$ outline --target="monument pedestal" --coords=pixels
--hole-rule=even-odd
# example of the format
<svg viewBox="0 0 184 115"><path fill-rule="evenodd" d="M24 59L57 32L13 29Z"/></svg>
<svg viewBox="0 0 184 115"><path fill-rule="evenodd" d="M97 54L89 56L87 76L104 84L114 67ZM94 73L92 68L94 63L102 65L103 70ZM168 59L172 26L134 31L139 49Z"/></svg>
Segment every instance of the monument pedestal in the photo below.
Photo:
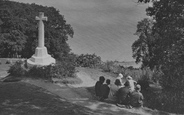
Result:
<svg viewBox="0 0 184 115"><path fill-rule="evenodd" d="M51 63L55 63L55 59L51 57L52 56L47 53L47 48L45 47L37 47L35 53L32 57L27 60L28 65L39 65L43 66L53 64Z"/></svg>

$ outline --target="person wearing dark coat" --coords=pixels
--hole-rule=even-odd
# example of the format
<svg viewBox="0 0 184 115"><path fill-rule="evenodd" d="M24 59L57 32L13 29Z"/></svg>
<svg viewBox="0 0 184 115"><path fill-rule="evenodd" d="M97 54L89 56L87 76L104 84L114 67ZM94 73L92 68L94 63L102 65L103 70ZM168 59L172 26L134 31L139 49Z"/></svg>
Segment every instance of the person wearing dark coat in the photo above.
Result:
<svg viewBox="0 0 184 115"><path fill-rule="evenodd" d="M124 87L119 88L119 89L116 94L117 100L117 104L119 104L127 106L129 105L130 96L131 92L129 87L130 87L129 81L128 83L127 81L124 85L126 86Z"/></svg>
<svg viewBox="0 0 184 115"><path fill-rule="evenodd" d="M100 89L102 84L103 84L105 80L104 76L100 76L99 79L100 80L96 82L95 87L95 93L98 98L99 98L101 93Z"/></svg>
<svg viewBox="0 0 184 115"><path fill-rule="evenodd" d="M107 79L106 82L106 84L101 85L101 89L100 87L101 92L100 96L100 100L103 101L103 100L108 98L110 91L110 85L109 87L110 83L110 79Z"/></svg>

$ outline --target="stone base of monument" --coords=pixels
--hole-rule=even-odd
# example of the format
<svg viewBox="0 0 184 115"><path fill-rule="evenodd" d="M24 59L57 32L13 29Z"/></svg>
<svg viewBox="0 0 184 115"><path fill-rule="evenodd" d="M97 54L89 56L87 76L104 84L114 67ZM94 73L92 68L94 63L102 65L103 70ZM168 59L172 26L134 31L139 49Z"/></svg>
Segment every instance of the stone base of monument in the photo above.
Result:
<svg viewBox="0 0 184 115"><path fill-rule="evenodd" d="M53 63L56 63L55 59L51 57L52 56L47 53L47 48L45 47L39 48L41 47L37 47L35 53L32 57L27 60L28 67L29 66L37 65L40 66L44 66L49 65Z"/></svg>

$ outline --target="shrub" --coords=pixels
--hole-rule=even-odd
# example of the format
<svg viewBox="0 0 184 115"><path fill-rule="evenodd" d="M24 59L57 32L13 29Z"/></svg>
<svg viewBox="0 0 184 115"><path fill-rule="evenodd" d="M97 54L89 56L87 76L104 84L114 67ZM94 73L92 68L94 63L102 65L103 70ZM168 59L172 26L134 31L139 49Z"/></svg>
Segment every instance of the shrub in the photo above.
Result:
<svg viewBox="0 0 184 115"><path fill-rule="evenodd" d="M129 66L128 69L133 70L134 70L134 67L133 66Z"/></svg>
<svg viewBox="0 0 184 115"><path fill-rule="evenodd" d="M24 64L24 62L22 61L17 61L12 65L11 65L8 71L8 73L11 73L9 74L16 77L20 77L26 74L26 71L23 66Z"/></svg>
<svg viewBox="0 0 184 115"><path fill-rule="evenodd" d="M16 63L12 65L8 71L12 76L21 76L25 75L29 77L35 78L39 78L43 79L52 80L52 78L56 78L61 79L71 77L75 77L75 61L73 59L73 55L67 55L66 57L62 57L56 64L52 64L47 66L39 66L27 67L27 62L26 60L14 62Z"/></svg>
<svg viewBox="0 0 184 115"><path fill-rule="evenodd" d="M152 71L148 68L143 68L142 71L142 73L140 77L137 82L137 83L141 85L142 90L147 90L148 87L149 89L149 85L151 81L152 83L153 72L154 71Z"/></svg>
<svg viewBox="0 0 184 115"><path fill-rule="evenodd" d="M163 75L160 80L160 84L163 85L161 86L167 89L174 88L177 90L178 88L179 90L183 89L184 85L184 77L183 62L182 64L174 65L167 65L172 67L162 67L162 70L164 74Z"/></svg>
<svg viewBox="0 0 184 115"><path fill-rule="evenodd" d="M6 62L6 64L12 64L13 63L11 59L10 61L9 58Z"/></svg>
<svg viewBox="0 0 184 115"><path fill-rule="evenodd" d="M147 100L146 106L153 109L156 109L168 112L174 113L178 113L183 114L184 112L184 92L181 90L169 89L171 90L164 90L157 92L159 91L155 92L152 91L148 92L143 92L143 94L145 98L146 102Z"/></svg>
<svg viewBox="0 0 184 115"><path fill-rule="evenodd" d="M21 76L27 75L26 76L34 78L38 78L50 80L52 81L52 78L56 78L61 79L69 77L75 77L75 67L73 63L74 62L69 62L65 60L66 61L58 61L56 64L52 65L53 64L46 66L34 66L28 69L28 68L25 67L27 66L25 62L27 61L17 61L12 65L8 71L8 73L11 73L9 74L16 77Z"/></svg>
<svg viewBox="0 0 184 115"><path fill-rule="evenodd" d="M60 62L57 62L59 63L54 66L53 65L53 69L51 69L52 77L59 78L60 78L75 77L74 73L75 75L75 66L72 64L68 63L64 61Z"/></svg>
<svg viewBox="0 0 184 115"><path fill-rule="evenodd" d="M141 89L143 90L147 90L149 87L149 80L144 78L147 78L145 76L141 77L144 79L140 79L136 82L141 85Z"/></svg>
<svg viewBox="0 0 184 115"><path fill-rule="evenodd" d="M122 71L122 67L114 63L116 62L113 61L106 61L106 62L102 64L100 68L105 72L109 72L117 74L121 72Z"/></svg>
<svg viewBox="0 0 184 115"><path fill-rule="evenodd" d="M101 67L101 69L105 72L111 72L114 65L113 61L108 61L104 63L103 63Z"/></svg>
<svg viewBox="0 0 184 115"><path fill-rule="evenodd" d="M160 86L160 81L161 81L164 74L163 73L161 70L162 69L156 69L156 67L153 71L152 78L153 82L159 84Z"/></svg>
<svg viewBox="0 0 184 115"><path fill-rule="evenodd" d="M101 57L100 57L95 54L84 54L86 55L82 54L78 56L77 56L75 61L77 62L75 62L76 66L80 67L78 66L85 67L95 68L98 67L101 63Z"/></svg>
<svg viewBox="0 0 184 115"><path fill-rule="evenodd" d="M44 67L34 66L32 67L31 67L27 75L30 77L37 78L44 78L45 76L45 71L46 73L45 69L46 65L45 67L43 66Z"/></svg>
<svg viewBox="0 0 184 115"><path fill-rule="evenodd" d="M55 65L41 66L43 67L38 66L34 66L31 68L30 69L28 73L28 76L31 77L36 78L40 78L50 80L52 81L52 78L58 78L60 79L70 77L74 77L75 71L75 66L72 64L66 63L68 62L62 61L63 62L58 61Z"/></svg>

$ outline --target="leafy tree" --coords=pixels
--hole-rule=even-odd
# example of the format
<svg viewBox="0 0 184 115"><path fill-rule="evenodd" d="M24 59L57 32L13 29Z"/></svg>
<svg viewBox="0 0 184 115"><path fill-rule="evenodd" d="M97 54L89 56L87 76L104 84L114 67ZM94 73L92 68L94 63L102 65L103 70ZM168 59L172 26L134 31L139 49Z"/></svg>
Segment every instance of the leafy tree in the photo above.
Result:
<svg viewBox="0 0 184 115"><path fill-rule="evenodd" d="M139 36L139 39L135 41L132 45L133 57L134 58L136 59L136 63L142 62L142 65L143 67L148 66L152 68L153 68L153 67L155 63L155 58L153 54L155 52L156 46L156 42L158 41L156 35L153 35L152 33L152 29L154 22L152 19L145 18L145 19L139 22L138 21L137 30L135 34L135 35Z"/></svg>
<svg viewBox="0 0 184 115"><path fill-rule="evenodd" d="M35 18L39 13L44 11L45 15L48 17L48 21L44 22L45 26L45 45L47 48L49 53L55 57L55 58L59 58L62 56L67 55L70 51L69 45L67 43L68 37L73 37L74 32L70 24L67 24L65 18L64 20L64 16L59 13L59 11L52 7L48 7L34 4L27 4L10 1L5 0L1 0L0 3L0 45L1 57L16 57L17 55L24 58L28 58L32 56L34 53L35 49L37 45L38 37L38 28L37 23L38 23L35 19Z"/></svg>
<svg viewBox="0 0 184 115"><path fill-rule="evenodd" d="M184 38L184 21L183 16L184 12L184 1L182 0L152 0L153 4L153 6L146 9L147 15L151 17L153 22L154 23L149 23L149 21L145 19L143 21L139 22L138 26L137 31L139 38L132 46L133 51L134 55L133 55L135 59L136 57L137 62L143 62L143 66L144 66L155 67L153 66L161 67L162 72L163 70L164 75L161 82L164 87L167 88L169 87L181 89L184 87L184 78L183 74L184 72L182 68L184 67L184 49L183 45L184 41L183 36ZM139 2L149 2L149 0L139 0Z"/></svg>

